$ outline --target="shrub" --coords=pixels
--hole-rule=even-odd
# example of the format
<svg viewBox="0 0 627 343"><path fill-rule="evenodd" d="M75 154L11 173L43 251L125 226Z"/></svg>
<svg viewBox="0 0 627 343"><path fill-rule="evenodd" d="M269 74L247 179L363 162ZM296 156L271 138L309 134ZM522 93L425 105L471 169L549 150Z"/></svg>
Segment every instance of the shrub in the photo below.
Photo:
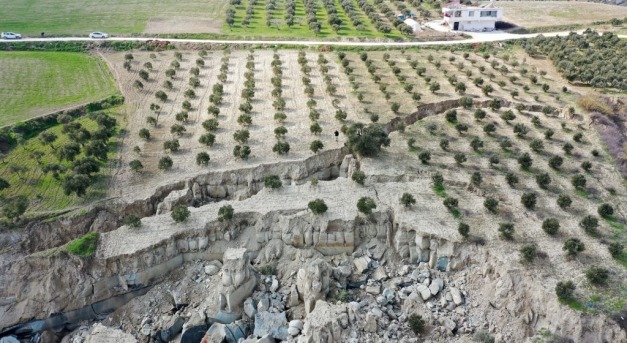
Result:
<svg viewBox="0 0 627 343"><path fill-rule="evenodd" d="M486 117L486 113L485 111L481 109L477 109L474 113L474 116L477 121L479 121L485 118Z"/></svg>
<svg viewBox="0 0 627 343"><path fill-rule="evenodd" d="M357 124L353 124L347 131L348 141L349 147L360 155L366 157L372 157L378 155L383 145L384 146L389 146L390 140L382 125L376 124L372 124L364 127L363 125Z"/></svg>
<svg viewBox="0 0 627 343"><path fill-rule="evenodd" d="M556 235L560 227L559 221L557 219L553 218L548 218L543 221L542 228L547 234L552 235Z"/></svg>
<svg viewBox="0 0 627 343"><path fill-rule="evenodd" d="M449 210L453 210L457 208L458 206L458 199L450 197L446 197L443 201L444 206L448 208Z"/></svg>
<svg viewBox="0 0 627 343"><path fill-rule="evenodd" d="M563 150L564 150L566 154L570 155L571 154L574 147L573 145L567 142L563 146Z"/></svg>
<svg viewBox="0 0 627 343"><path fill-rule="evenodd" d="M202 137L199 138L199 142L207 146L212 146L215 142L215 135L211 133L207 133L200 136Z"/></svg>
<svg viewBox="0 0 627 343"><path fill-rule="evenodd" d="M598 267L594 266L589 268L586 272L586 276L589 282L595 285L604 285L606 284L609 277L609 271L602 267Z"/></svg>
<svg viewBox="0 0 627 343"><path fill-rule="evenodd" d="M467 161L466 155L463 153L460 152L455 154L454 158L457 164L457 165L461 166L463 163Z"/></svg>
<svg viewBox="0 0 627 343"><path fill-rule="evenodd" d="M325 204L324 200L320 199L315 199L317 200L313 200L308 203L308 208L315 214L320 214L325 213L328 209L327 205Z"/></svg>
<svg viewBox="0 0 627 343"><path fill-rule="evenodd" d="M514 229L514 224L512 223L500 223L499 226L498 230L500 233L502 238L508 240L509 240L513 239Z"/></svg>
<svg viewBox="0 0 627 343"><path fill-rule="evenodd" d="M484 201L484 207L493 213L496 213L499 202L497 199L490 197Z"/></svg>
<svg viewBox="0 0 627 343"><path fill-rule="evenodd" d="M576 288L575 284L571 281L561 281L556 284L555 290L556 294L560 300L564 300L571 299L573 295Z"/></svg>
<svg viewBox="0 0 627 343"><path fill-rule="evenodd" d="M563 246L563 250L567 252L569 256L575 256L580 252L584 251L585 250L585 246L583 242L577 238L570 238L565 241L565 242Z"/></svg>
<svg viewBox="0 0 627 343"><path fill-rule="evenodd" d="M172 169L173 163L172 159L168 156L164 156L159 160L158 167L160 170L164 170L164 171Z"/></svg>
<svg viewBox="0 0 627 343"><path fill-rule="evenodd" d="M592 163L588 161L583 161L581 165L582 169L583 169L587 172L589 172L590 171L592 167Z"/></svg>
<svg viewBox="0 0 627 343"><path fill-rule="evenodd" d="M549 160L548 164L549 164L550 167L557 170L560 169L560 168L563 163L563 159L561 156L557 155L553 155Z"/></svg>
<svg viewBox="0 0 627 343"><path fill-rule="evenodd" d="M448 149L449 145L449 141L447 139L443 138L444 139L441 139L439 144L442 150L446 151Z"/></svg>
<svg viewBox="0 0 627 343"><path fill-rule="evenodd" d="M545 139L550 140L551 140L552 136L554 135L554 131L551 129L547 129L544 133L544 135Z"/></svg>
<svg viewBox="0 0 627 343"><path fill-rule="evenodd" d="M437 172L432 175L432 180L435 186L442 186L444 181L442 174L439 172Z"/></svg>
<svg viewBox="0 0 627 343"><path fill-rule="evenodd" d="M470 143L470 145L474 151L479 151L484 145L483 140L482 142L479 138L475 137Z"/></svg>
<svg viewBox="0 0 627 343"><path fill-rule="evenodd" d="M500 159L497 155L493 155L489 158L489 162L492 167L500 163Z"/></svg>
<svg viewBox="0 0 627 343"><path fill-rule="evenodd" d="M623 252L624 248L623 244L622 244L618 242L612 242L608 247L608 249L612 257L617 258L621 256Z"/></svg>
<svg viewBox="0 0 627 343"><path fill-rule="evenodd" d="M290 151L290 147L289 143L285 142L278 142L273 146L272 151L275 152L280 155L284 155L288 153Z"/></svg>
<svg viewBox="0 0 627 343"><path fill-rule="evenodd" d="M614 213L614 209L613 208L610 204L605 203L599 206L597 211L599 215L603 218L607 218L611 217Z"/></svg>
<svg viewBox="0 0 627 343"><path fill-rule="evenodd" d="M458 231L462 237L466 238L469 236L469 232L470 228L468 224L464 223L459 223L458 227Z"/></svg>
<svg viewBox="0 0 627 343"><path fill-rule="evenodd" d="M532 263L535 259L537 255L537 247L533 244L528 244L523 246L520 250L520 254L523 261L523 263Z"/></svg>
<svg viewBox="0 0 627 343"><path fill-rule="evenodd" d="M209 154L206 152L199 152L196 156L196 161L197 165L203 165L205 166L209 164L210 158Z"/></svg>
<svg viewBox="0 0 627 343"><path fill-rule="evenodd" d="M573 137L573 140L576 142L580 143L583 139L583 134L580 132L576 133Z"/></svg>
<svg viewBox="0 0 627 343"><path fill-rule="evenodd" d="M314 140L310 145L310 150L315 153L316 153L324 148L324 144L319 140Z"/></svg>
<svg viewBox="0 0 627 343"><path fill-rule="evenodd" d="M247 142L250 136L250 132L248 130L244 129L242 130L237 130L233 135L234 140L240 144L243 144Z"/></svg>
<svg viewBox="0 0 627 343"><path fill-rule="evenodd" d="M431 155L429 151L423 151L419 153L418 157L423 164L428 164L431 158Z"/></svg>
<svg viewBox="0 0 627 343"><path fill-rule="evenodd" d="M71 253L83 257L89 257L93 256L96 250L99 237L99 232L90 232L75 240L74 240L68 244L66 249Z"/></svg>
<svg viewBox="0 0 627 343"><path fill-rule="evenodd" d="M282 183L278 175L269 175L264 178L264 185L266 188L277 189L281 187Z"/></svg>
<svg viewBox="0 0 627 343"><path fill-rule="evenodd" d="M473 172L473 173L471 176L471 183L475 186L480 186L482 181L482 177L480 173L478 172Z"/></svg>
<svg viewBox="0 0 627 343"><path fill-rule="evenodd" d="M496 131L496 128L494 124L492 123L488 123L483 127L483 131L488 135L489 135Z"/></svg>
<svg viewBox="0 0 627 343"><path fill-rule="evenodd" d="M175 222L180 223L186 221L190 215L190 211L189 210L186 206L182 205L179 205L175 206L171 213L171 217Z"/></svg>
<svg viewBox="0 0 627 343"><path fill-rule="evenodd" d="M456 123L457 121L457 114L456 110L450 110L445 113L445 117L448 122L452 123Z"/></svg>
<svg viewBox="0 0 627 343"><path fill-rule="evenodd" d="M143 168L143 164L138 160L133 160L129 162L129 166L133 172L140 172Z"/></svg>
<svg viewBox="0 0 627 343"><path fill-rule="evenodd" d="M577 189L581 189L585 188L586 184L586 179L584 175L579 174L572 176L572 182L573 186Z"/></svg>
<svg viewBox="0 0 627 343"><path fill-rule="evenodd" d="M517 160L522 169L527 170L532 166L533 161L529 153L525 153L520 156Z"/></svg>
<svg viewBox="0 0 627 343"><path fill-rule="evenodd" d="M519 181L519 179L514 173L510 172L511 173L506 174L506 181L510 187L514 187Z"/></svg>
<svg viewBox="0 0 627 343"><path fill-rule="evenodd" d="M516 119L516 115L510 110L506 111L500 116L501 118L502 119L509 123L509 121Z"/></svg>
<svg viewBox="0 0 627 343"><path fill-rule="evenodd" d="M221 207L220 207L218 211L218 219L220 222L229 221L233 218L234 214L234 210L232 206L230 205L225 205Z"/></svg>
<svg viewBox="0 0 627 343"><path fill-rule="evenodd" d="M468 131L468 129L469 129L467 125L461 123L457 123L459 124L455 125L455 129L461 134Z"/></svg>
<svg viewBox="0 0 627 343"><path fill-rule="evenodd" d="M537 175L536 175L535 179L539 187L543 189L546 189L551 182L551 179L548 173L541 173Z"/></svg>
<svg viewBox="0 0 627 343"><path fill-rule="evenodd" d="M408 321L410 329L414 332L414 334L418 335L424 331L425 323L421 316L414 313L409 316Z"/></svg>
<svg viewBox="0 0 627 343"><path fill-rule="evenodd" d="M495 343L495 339L489 332L482 330L480 330L474 334L473 339L474 341L482 343Z"/></svg>
<svg viewBox="0 0 627 343"><path fill-rule="evenodd" d="M365 185L364 184L366 177L365 173L363 171L359 170L356 171L352 173L352 180L361 185Z"/></svg>
<svg viewBox="0 0 627 343"><path fill-rule="evenodd" d="M368 197L362 197L358 200L357 205L357 209L361 212L365 214L370 214L374 208L375 209L377 207L376 204L372 198Z"/></svg>
<svg viewBox="0 0 627 343"><path fill-rule="evenodd" d="M571 198L567 195L560 194L557 200L557 202L558 206L563 209L567 208L571 206L572 202Z"/></svg>
<svg viewBox="0 0 627 343"><path fill-rule="evenodd" d="M538 139L534 139L530 144L530 147L534 152L539 153L543 151L544 147L543 143L542 141Z"/></svg>
<svg viewBox="0 0 627 343"><path fill-rule="evenodd" d="M233 151L233 155L234 157L243 159L247 159L251 152L251 150L249 146L245 145L238 145L234 147Z"/></svg>
<svg viewBox="0 0 627 343"><path fill-rule="evenodd" d="M405 207L409 207L414 204L416 203L416 199L409 193L403 193L400 199L400 203L404 205Z"/></svg>
<svg viewBox="0 0 627 343"><path fill-rule="evenodd" d="M141 218L135 215L128 215L123 219L124 224L130 228L137 228L141 226Z"/></svg>
<svg viewBox="0 0 627 343"><path fill-rule="evenodd" d="M519 137L525 137L529 131L529 130L524 124L518 123L514 125L513 132Z"/></svg>
<svg viewBox="0 0 627 343"><path fill-rule="evenodd" d="M598 218L592 215L589 215L585 217L579 222L579 226L584 229L585 232L591 235L595 235L597 233L598 223Z"/></svg>
<svg viewBox="0 0 627 343"><path fill-rule="evenodd" d="M524 193L521 197L521 203L528 209L533 210L535 207L537 200L537 195L534 193Z"/></svg>

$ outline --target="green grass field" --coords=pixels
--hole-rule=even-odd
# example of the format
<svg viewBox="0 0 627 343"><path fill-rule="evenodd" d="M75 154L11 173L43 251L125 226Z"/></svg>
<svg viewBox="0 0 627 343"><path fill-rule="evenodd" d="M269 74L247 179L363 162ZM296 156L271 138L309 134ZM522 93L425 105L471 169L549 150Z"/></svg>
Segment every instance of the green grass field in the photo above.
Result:
<svg viewBox="0 0 627 343"><path fill-rule="evenodd" d="M68 34L79 35L85 35L93 31L104 31L112 34L135 33L140 33L145 31L151 19L158 23L165 19L175 20L180 25L187 25L187 32L216 32L209 27L202 30L194 30L189 26L194 24L194 19L209 20L214 29L221 27L221 21L227 4L227 0L142 0L138 1L96 0L77 1L61 0L26 0L20 1L0 0L1 15L0 16L0 31L15 31L23 34L39 36L40 32L58 35ZM171 22L166 27L162 26L163 33L167 33L168 26L176 26Z"/></svg>
<svg viewBox="0 0 627 343"><path fill-rule="evenodd" d="M55 211L92 202L104 197L107 178L111 169L107 162L101 162L101 171L96 176L94 184L89 188L85 196L80 198L73 195L69 196L65 195L62 186L62 175L60 180L55 179L51 173L46 174L42 172L42 167L49 163L59 163L67 167L71 166L70 161L59 162L52 147L43 144L38 138L34 137L24 142L8 152L5 157L0 157L0 178L7 180L11 186L7 189L0 192L0 197L11 197L24 194L29 200L29 207L27 212L44 212ZM57 125L45 131L55 133L59 138L52 144L57 148L69 142L69 138L62 131L62 125ZM114 107L104 112L117 120L119 129L123 127L123 116L119 113L124 107ZM86 117L75 120L90 132L94 132L97 128L96 122ZM111 149L109 153L109 160L114 156L118 137L113 137L110 141ZM75 159L79 159L85 156L84 149ZM36 156L37 152L43 153L38 161Z"/></svg>
<svg viewBox="0 0 627 343"><path fill-rule="evenodd" d="M105 63L99 58L79 53L43 52L0 52L0 98L4 99L0 110L0 127L73 105L99 100L117 93L115 83Z"/></svg>

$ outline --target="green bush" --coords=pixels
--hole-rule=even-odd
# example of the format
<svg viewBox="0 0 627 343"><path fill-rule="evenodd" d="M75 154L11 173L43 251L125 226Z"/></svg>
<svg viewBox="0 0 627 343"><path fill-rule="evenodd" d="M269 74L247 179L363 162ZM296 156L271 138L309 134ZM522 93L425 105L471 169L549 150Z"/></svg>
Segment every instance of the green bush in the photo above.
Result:
<svg viewBox="0 0 627 343"><path fill-rule="evenodd" d="M374 208L375 209L377 207L376 204L372 198L368 197L363 197L358 200L357 205L357 209L361 212L365 214L370 214Z"/></svg>
<svg viewBox="0 0 627 343"><path fill-rule="evenodd" d="M459 223L458 227L458 231L462 237L467 238L469 234L470 227L468 224L464 223Z"/></svg>
<svg viewBox="0 0 627 343"><path fill-rule="evenodd" d="M353 172L352 177L351 175L352 180L359 184L363 186L365 182L366 176L364 172L360 170L356 170L358 171Z"/></svg>
<svg viewBox="0 0 627 343"><path fill-rule="evenodd" d="M308 203L308 208L315 214L320 214L325 213L328 209L327 205L325 204L324 200L320 199L316 199L311 201Z"/></svg>
<svg viewBox="0 0 627 343"><path fill-rule="evenodd" d="M191 214L187 206L183 205L178 205L173 208L173 209L171 213L171 217L175 222L180 223L186 221L190 215Z"/></svg>
<svg viewBox="0 0 627 343"><path fill-rule="evenodd" d="M481 185L482 181L482 177L480 173L478 172L473 172L471 176L471 180L470 181L474 186L478 187Z"/></svg>
<svg viewBox="0 0 627 343"><path fill-rule="evenodd" d="M403 193L400 199L400 203L404 205L405 207L409 207L414 204L416 203L416 199L409 193Z"/></svg>
<svg viewBox="0 0 627 343"><path fill-rule="evenodd" d="M488 332L483 330L479 330L481 331L476 332L473 337L473 340L480 343L495 343L495 338Z"/></svg>
<svg viewBox="0 0 627 343"><path fill-rule="evenodd" d="M524 263L533 263L537 255L537 247L533 244L528 244L523 246L520 250L520 252L521 258Z"/></svg>
<svg viewBox="0 0 627 343"><path fill-rule="evenodd" d="M450 110L445 113L445 117L448 122L452 123L456 123L457 121L457 114L456 110Z"/></svg>
<svg viewBox="0 0 627 343"><path fill-rule="evenodd" d="M431 158L431 155L429 151L423 151L419 153L418 157L423 164L428 164Z"/></svg>
<svg viewBox="0 0 627 343"><path fill-rule="evenodd" d="M506 173L506 181L510 187L515 187L516 184L518 184L519 180L518 176L511 172L510 171L507 175Z"/></svg>
<svg viewBox="0 0 627 343"><path fill-rule="evenodd" d="M557 155L553 155L549 160L548 162L549 166L553 169L558 170L560 169L563 163L563 159L561 156Z"/></svg>
<svg viewBox="0 0 627 343"><path fill-rule="evenodd" d="M548 173L539 173L541 174L537 174L535 178L537 183L540 188L545 189L546 189L551 182L551 179Z"/></svg>
<svg viewBox="0 0 627 343"><path fill-rule="evenodd" d="M281 187L282 183L278 175L269 175L264 178L264 185L266 188L277 189Z"/></svg>
<svg viewBox="0 0 627 343"><path fill-rule="evenodd" d="M124 224L130 228L137 228L141 226L141 218L135 215L129 215L124 218Z"/></svg>
<svg viewBox="0 0 627 343"><path fill-rule="evenodd" d="M422 333L424 331L425 323L421 316L414 313L410 315L408 319L408 323L410 328L414 334L418 335Z"/></svg>
<svg viewBox="0 0 627 343"><path fill-rule="evenodd" d="M230 205L225 205L221 207L220 207L218 211L218 219L220 222L229 221L233 218L234 214L234 210L232 206Z"/></svg>
<svg viewBox="0 0 627 343"><path fill-rule="evenodd" d="M623 252L624 248L624 245L618 242L612 242L608 247L608 249L613 258L617 258L621 256Z"/></svg>
<svg viewBox="0 0 627 343"><path fill-rule="evenodd" d="M606 269L601 267L596 267L594 266L589 268L586 272L586 276L589 282L595 285L606 285L609 277L609 270Z"/></svg>
<svg viewBox="0 0 627 343"><path fill-rule="evenodd" d="M547 234L551 235L555 235L559 231L560 225L558 220L554 218L548 218L543 221L542 228Z"/></svg>
<svg viewBox="0 0 627 343"><path fill-rule="evenodd" d="M571 198L567 195L562 194L558 196L557 202L558 206L563 209L567 208L571 206L572 202Z"/></svg>
<svg viewBox="0 0 627 343"><path fill-rule="evenodd" d="M497 199L490 197L488 197L484 202L484 207L493 213L496 213L499 202Z"/></svg>
<svg viewBox="0 0 627 343"><path fill-rule="evenodd" d="M579 226L584 229L585 232L591 235L595 235L597 234L598 222L598 218L592 215L589 215L585 217L580 221Z"/></svg>
<svg viewBox="0 0 627 343"><path fill-rule="evenodd" d="M459 205L458 200L458 199L450 197L446 197L443 201L444 206L451 210L457 209L458 205Z"/></svg>
<svg viewBox="0 0 627 343"><path fill-rule="evenodd" d="M569 256L575 256L580 252L584 251L585 250L585 246L583 242L577 238L570 238L565 241L565 242L563 246L563 250L567 252Z"/></svg>
<svg viewBox="0 0 627 343"><path fill-rule="evenodd" d="M524 193L521 197L521 202L525 207L526 208L532 210L534 209L537 201L537 195L534 193Z"/></svg>
<svg viewBox="0 0 627 343"><path fill-rule="evenodd" d="M68 244L66 249L71 253L83 257L89 257L93 256L96 250L99 237L99 232L92 232L86 234L78 239L74 240Z"/></svg>
<svg viewBox="0 0 627 343"><path fill-rule="evenodd" d="M575 284L571 281L570 280L568 281L562 281L558 282L555 288L556 295L557 295L560 300L572 299L574 292L576 288Z"/></svg>
<svg viewBox="0 0 627 343"><path fill-rule="evenodd" d="M461 166L463 163L467 161L466 155L464 153L460 152L455 154L454 158L457 164L457 165Z"/></svg>
<svg viewBox="0 0 627 343"><path fill-rule="evenodd" d="M609 204L605 203L599 206L597 211L599 215L603 218L609 218L614 214L614 210L612 206Z"/></svg>
<svg viewBox="0 0 627 343"><path fill-rule="evenodd" d="M572 182L573 186L577 189L581 189L585 188L586 184L586 180L585 176L581 174L577 174L572 177Z"/></svg>
<svg viewBox="0 0 627 343"><path fill-rule="evenodd" d="M525 152L520 157L519 156L517 160L522 169L527 170L532 166L533 160L530 155L530 154Z"/></svg>
<svg viewBox="0 0 627 343"><path fill-rule="evenodd" d="M360 155L366 157L372 157L377 155L381 150L382 146L389 146L390 142L390 139L384 129L380 124L371 124L365 127L361 124L354 124L347 130L348 144L351 149Z"/></svg>
<svg viewBox="0 0 627 343"><path fill-rule="evenodd" d="M499 226L498 230L500 233L502 238L508 240L509 240L513 239L514 229L514 224L512 223L500 223Z"/></svg>

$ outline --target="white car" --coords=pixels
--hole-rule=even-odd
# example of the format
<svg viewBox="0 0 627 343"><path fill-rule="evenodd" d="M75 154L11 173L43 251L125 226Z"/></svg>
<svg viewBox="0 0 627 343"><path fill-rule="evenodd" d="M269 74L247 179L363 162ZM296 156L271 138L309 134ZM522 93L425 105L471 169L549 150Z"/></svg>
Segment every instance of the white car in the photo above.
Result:
<svg viewBox="0 0 627 343"><path fill-rule="evenodd" d="M21 39L23 35L12 32L2 32L1 34L1 38L4 39Z"/></svg>
<svg viewBox="0 0 627 343"><path fill-rule="evenodd" d="M89 34L89 37L93 39L97 39L108 38L109 36L108 34L101 32L93 32Z"/></svg>

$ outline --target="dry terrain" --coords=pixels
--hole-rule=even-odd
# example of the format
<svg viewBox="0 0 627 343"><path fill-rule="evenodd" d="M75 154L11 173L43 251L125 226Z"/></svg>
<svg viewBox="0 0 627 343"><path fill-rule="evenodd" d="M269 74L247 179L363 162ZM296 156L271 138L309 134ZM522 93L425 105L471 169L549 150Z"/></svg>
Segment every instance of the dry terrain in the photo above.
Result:
<svg viewBox="0 0 627 343"><path fill-rule="evenodd" d="M618 6L605 4L575 1L500 1L497 6L504 9L504 21L512 23L524 28L576 24L588 24L599 21L606 21L615 18L623 19L627 14L627 8L623 6Z"/></svg>

